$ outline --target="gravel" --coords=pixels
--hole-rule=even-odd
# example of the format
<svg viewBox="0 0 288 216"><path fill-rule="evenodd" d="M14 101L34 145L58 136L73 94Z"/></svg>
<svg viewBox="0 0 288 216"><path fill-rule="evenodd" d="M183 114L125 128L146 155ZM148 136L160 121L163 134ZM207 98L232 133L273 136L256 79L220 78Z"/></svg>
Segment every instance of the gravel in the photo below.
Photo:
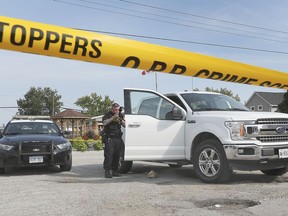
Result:
<svg viewBox="0 0 288 216"><path fill-rule="evenodd" d="M71 172L60 172L58 167L36 168L8 169L5 175L0 176L1 193L0 200L0 215L26 216L48 216L69 216L88 216L103 215L124 216L175 215L179 216L198 215L208 216L233 215L263 215L273 215L282 216L287 215L288 191L288 174L278 177L267 176L259 172L234 172L231 182L224 184L204 184L195 176L192 165L179 168L171 168L167 165L147 162L135 162L130 173L124 174L119 178L105 179L102 166L103 158L103 151L95 151L81 152L73 151L73 166ZM152 171L156 173L156 177L152 178L146 175Z"/></svg>

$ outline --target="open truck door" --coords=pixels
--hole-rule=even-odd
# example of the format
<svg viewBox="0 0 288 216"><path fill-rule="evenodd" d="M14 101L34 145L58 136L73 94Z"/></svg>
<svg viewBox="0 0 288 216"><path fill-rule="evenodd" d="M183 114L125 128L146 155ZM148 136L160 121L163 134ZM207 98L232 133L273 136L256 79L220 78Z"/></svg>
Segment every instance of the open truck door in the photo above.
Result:
<svg viewBox="0 0 288 216"><path fill-rule="evenodd" d="M158 161L166 161L180 160L184 159L185 153L184 126L185 128L185 111L175 103L166 97L154 91L137 89L124 89L125 118L126 122L125 135L125 149L124 160L127 161L141 160Z"/></svg>

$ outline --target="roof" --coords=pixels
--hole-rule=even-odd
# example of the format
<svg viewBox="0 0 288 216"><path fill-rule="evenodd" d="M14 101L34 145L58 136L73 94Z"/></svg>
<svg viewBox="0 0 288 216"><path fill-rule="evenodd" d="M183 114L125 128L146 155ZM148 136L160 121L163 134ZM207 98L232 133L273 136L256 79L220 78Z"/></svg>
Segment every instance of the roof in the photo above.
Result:
<svg viewBox="0 0 288 216"><path fill-rule="evenodd" d="M39 119L46 120L44 119L48 120L51 120L50 116L46 116L34 115L16 115L12 118L15 119L21 120L19 119L26 120L34 120L38 119L39 121Z"/></svg>
<svg viewBox="0 0 288 216"><path fill-rule="evenodd" d="M17 123L21 122L19 123L23 122L21 123L26 122L36 122L49 123L53 123L53 121L49 120L35 119L36 120L32 119L13 119L9 122L12 123Z"/></svg>
<svg viewBox="0 0 288 216"><path fill-rule="evenodd" d="M94 121L102 122L102 119L104 115L101 115L93 117L92 116L91 120L96 120Z"/></svg>
<svg viewBox="0 0 288 216"><path fill-rule="evenodd" d="M271 105L277 105L281 103L283 101L284 95L286 92L283 93L279 92L255 92L255 94L256 94L260 97L265 100Z"/></svg>
<svg viewBox="0 0 288 216"><path fill-rule="evenodd" d="M176 92L170 92L166 94L166 92L164 95L179 94L192 94L190 93L197 94L208 94L212 95L210 94L219 95L223 93L208 91L178 91Z"/></svg>
<svg viewBox="0 0 288 216"><path fill-rule="evenodd" d="M90 118L85 115L79 112L75 111L71 109L67 109L64 111L60 112L53 116L50 117L53 119L87 119Z"/></svg>

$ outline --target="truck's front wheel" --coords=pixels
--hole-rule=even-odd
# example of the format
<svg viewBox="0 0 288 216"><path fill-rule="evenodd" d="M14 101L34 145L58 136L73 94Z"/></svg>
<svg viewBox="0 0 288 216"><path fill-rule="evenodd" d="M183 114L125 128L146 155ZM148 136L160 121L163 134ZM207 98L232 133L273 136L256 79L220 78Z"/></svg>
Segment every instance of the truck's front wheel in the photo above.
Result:
<svg viewBox="0 0 288 216"><path fill-rule="evenodd" d="M216 183L228 181L232 175L232 171L229 166L226 157L225 153L221 144L219 141L212 139L206 140L199 144L196 148L193 155L193 164L196 174L203 182L210 183Z"/></svg>

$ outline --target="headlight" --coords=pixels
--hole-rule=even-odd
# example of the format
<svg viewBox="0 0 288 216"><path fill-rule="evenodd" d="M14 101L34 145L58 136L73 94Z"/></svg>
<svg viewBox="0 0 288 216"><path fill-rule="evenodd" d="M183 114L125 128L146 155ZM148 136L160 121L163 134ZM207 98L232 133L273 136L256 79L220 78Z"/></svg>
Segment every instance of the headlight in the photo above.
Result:
<svg viewBox="0 0 288 216"><path fill-rule="evenodd" d="M243 140L245 137L246 139L245 135L245 131L244 122L225 122L225 126L229 129L231 138L233 140Z"/></svg>
<svg viewBox="0 0 288 216"><path fill-rule="evenodd" d="M258 126L253 123L255 122L250 121L244 122L225 122L225 126L229 129L232 141L233 140L255 140L257 136L258 134L259 136L259 130Z"/></svg>
<svg viewBox="0 0 288 216"><path fill-rule="evenodd" d="M0 150L4 150L9 151L15 147L13 146L4 144L0 144Z"/></svg>
<svg viewBox="0 0 288 216"><path fill-rule="evenodd" d="M70 149L71 145L70 142L65 142L67 143L59 144L58 143L57 147L62 150L63 149Z"/></svg>

